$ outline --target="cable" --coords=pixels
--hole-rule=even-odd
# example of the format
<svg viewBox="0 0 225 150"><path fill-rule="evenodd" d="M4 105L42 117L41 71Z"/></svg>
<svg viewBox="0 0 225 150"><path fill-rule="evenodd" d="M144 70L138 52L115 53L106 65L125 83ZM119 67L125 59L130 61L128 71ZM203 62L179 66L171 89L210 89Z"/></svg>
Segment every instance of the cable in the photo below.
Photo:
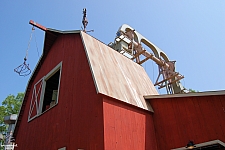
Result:
<svg viewBox="0 0 225 150"><path fill-rule="evenodd" d="M34 30L34 26L33 25L32 30L30 36L29 43L28 41L28 46L26 52L26 54L24 60L27 60L28 56L28 51L30 47L30 44L32 39L32 35L35 29Z"/></svg>
<svg viewBox="0 0 225 150"><path fill-rule="evenodd" d="M39 52L36 39L35 31L34 30L34 34L36 46L38 55L38 59L40 57L39 54Z"/></svg>

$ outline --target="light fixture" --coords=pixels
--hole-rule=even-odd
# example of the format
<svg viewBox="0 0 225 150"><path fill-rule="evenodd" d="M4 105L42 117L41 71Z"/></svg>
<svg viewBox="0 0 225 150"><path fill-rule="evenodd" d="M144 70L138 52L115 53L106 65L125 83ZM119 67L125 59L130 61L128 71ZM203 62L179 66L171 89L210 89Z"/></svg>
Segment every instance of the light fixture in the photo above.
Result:
<svg viewBox="0 0 225 150"><path fill-rule="evenodd" d="M195 148L196 147L193 141L189 141L186 147L186 148L191 149Z"/></svg>

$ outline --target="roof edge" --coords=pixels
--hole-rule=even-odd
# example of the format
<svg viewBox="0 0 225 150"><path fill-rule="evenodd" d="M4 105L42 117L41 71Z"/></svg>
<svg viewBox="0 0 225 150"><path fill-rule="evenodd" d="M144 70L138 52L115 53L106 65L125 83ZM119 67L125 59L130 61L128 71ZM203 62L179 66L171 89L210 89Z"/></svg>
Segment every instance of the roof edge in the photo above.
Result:
<svg viewBox="0 0 225 150"><path fill-rule="evenodd" d="M49 31L63 34L75 33L79 33L83 30L66 30L64 31L50 28L47 28L46 31Z"/></svg>
<svg viewBox="0 0 225 150"><path fill-rule="evenodd" d="M139 107L130 103L123 101L114 97L107 95L103 93L98 93L98 95L100 95L104 97L108 97L109 98L114 99L114 101L121 104L130 106L134 108L136 108L140 110L152 113L154 113L154 111L150 103L149 103L149 107L151 108L147 109L144 108L140 107ZM148 104L148 101L146 101L147 102Z"/></svg>
<svg viewBox="0 0 225 150"><path fill-rule="evenodd" d="M90 58L88 54L84 39L83 34L86 33L82 31L81 30L80 35L82 42L83 46L86 56L88 63L91 73L93 81L95 86L96 92L98 95L99 91L98 86L96 82L96 79L95 78L93 69L91 65Z"/></svg>
<svg viewBox="0 0 225 150"><path fill-rule="evenodd" d="M175 94L170 95L166 94L162 95L147 95L143 97L147 100L148 99L157 99L168 98L172 98L187 97L191 97L202 96L206 96L221 95L225 95L225 90L221 90L219 91L211 91L201 92L191 93Z"/></svg>

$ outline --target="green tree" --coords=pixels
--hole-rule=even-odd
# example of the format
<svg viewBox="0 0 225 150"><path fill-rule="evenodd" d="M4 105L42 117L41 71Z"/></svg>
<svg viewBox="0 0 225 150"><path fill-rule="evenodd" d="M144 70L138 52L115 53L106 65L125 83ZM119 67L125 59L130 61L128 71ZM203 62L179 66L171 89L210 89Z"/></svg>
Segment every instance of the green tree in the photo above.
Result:
<svg viewBox="0 0 225 150"><path fill-rule="evenodd" d="M4 116L6 116L12 114L18 114L21 106L24 95L24 93L18 93L17 96L11 95L7 96L7 98L3 101L1 106L0 107L0 133L5 133L6 131L7 126L6 125L4 122Z"/></svg>

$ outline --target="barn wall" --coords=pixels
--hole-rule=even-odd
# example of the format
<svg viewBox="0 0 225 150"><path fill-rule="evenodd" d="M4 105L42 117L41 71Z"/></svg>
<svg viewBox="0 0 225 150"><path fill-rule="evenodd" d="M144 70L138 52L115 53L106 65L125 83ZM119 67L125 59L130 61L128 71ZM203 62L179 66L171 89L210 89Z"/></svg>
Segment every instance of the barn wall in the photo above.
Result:
<svg viewBox="0 0 225 150"><path fill-rule="evenodd" d="M55 67L59 62L63 61L62 68L58 103L55 107L51 109L29 122L27 122L28 114L32 92L32 88L29 94L22 119L17 133L16 142L18 145L17 149L25 150L26 149L39 150L41 149L56 150L65 146L69 149L78 149L78 148L86 150L92 149L93 150L99 150L104 149L103 130L102 99L97 96L94 84L90 70L79 34L69 34L65 35L61 35L56 41L49 52L46 58L43 62L40 70L34 80L31 87L40 79Z"/></svg>
<svg viewBox="0 0 225 150"><path fill-rule="evenodd" d="M172 98L159 99L149 100L154 110L153 118L156 132L157 143L159 150L167 150L186 146L189 140L193 140L196 144L213 140L220 140L225 142L225 96L224 95L220 96L208 96L194 97Z"/></svg>
<svg viewBox="0 0 225 150"><path fill-rule="evenodd" d="M117 100L109 97L104 96L103 99L104 124L104 134L105 150L157 150L157 146L156 142L153 122L152 117L152 113L148 112L145 110L139 108Z"/></svg>

